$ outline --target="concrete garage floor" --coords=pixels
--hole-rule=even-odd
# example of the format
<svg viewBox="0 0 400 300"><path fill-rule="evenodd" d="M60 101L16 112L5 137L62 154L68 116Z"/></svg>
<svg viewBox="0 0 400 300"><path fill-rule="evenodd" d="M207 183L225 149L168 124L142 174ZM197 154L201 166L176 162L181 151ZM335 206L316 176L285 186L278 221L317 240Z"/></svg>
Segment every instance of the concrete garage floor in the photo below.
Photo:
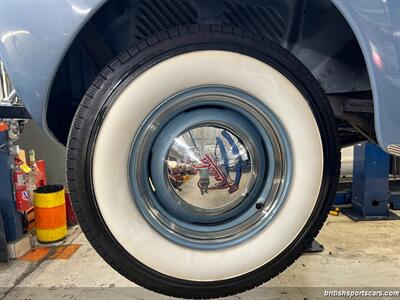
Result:
<svg viewBox="0 0 400 300"><path fill-rule="evenodd" d="M303 287L350 287L354 288L371 287L392 287L400 289L400 221L368 222L355 223L341 214L338 218L331 215L317 239L325 246L325 251L319 254L303 255L297 262L278 277L261 287L228 299L287 299L322 298L322 291L317 289L315 296L309 296L311 290ZM0 299L122 299L171 299L166 297L149 292L136 286L118 274L105 263L90 246L78 227L70 231L67 243L83 244L71 258L64 260L44 260L37 262L31 262L19 260L4 264L0 264L0 286L4 288L0 295Z"/></svg>

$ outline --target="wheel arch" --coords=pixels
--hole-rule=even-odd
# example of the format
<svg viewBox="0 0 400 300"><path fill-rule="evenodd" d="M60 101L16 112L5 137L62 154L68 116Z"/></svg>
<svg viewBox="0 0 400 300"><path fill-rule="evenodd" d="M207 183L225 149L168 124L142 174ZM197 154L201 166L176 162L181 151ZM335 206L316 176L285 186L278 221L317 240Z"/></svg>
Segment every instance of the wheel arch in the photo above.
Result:
<svg viewBox="0 0 400 300"><path fill-rule="evenodd" d="M241 0L197 0L119 1L110 0L106 2L91 18L77 35L64 57L56 73L49 95L46 117L48 128L61 143L66 143L71 122L77 108L86 90L104 66L116 55L152 34L175 26L193 24L211 24L232 25L248 31L268 37L282 44L307 66L320 83L326 93L343 93L370 90L369 78L364 58L359 43L347 21L331 1L317 0L299 0L293 1L270 0L266 1L252 0L245 3ZM258 10L268 17L264 19Z"/></svg>

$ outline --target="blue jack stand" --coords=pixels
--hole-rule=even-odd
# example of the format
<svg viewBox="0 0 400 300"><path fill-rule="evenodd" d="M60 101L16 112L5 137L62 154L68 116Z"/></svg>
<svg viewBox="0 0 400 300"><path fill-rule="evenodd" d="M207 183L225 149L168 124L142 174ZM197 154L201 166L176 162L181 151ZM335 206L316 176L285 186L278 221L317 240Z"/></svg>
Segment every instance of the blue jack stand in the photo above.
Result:
<svg viewBox="0 0 400 300"><path fill-rule="evenodd" d="M347 206L351 205L352 194L351 190L345 190L347 191L343 191L337 192L337 193L334 200L334 207L340 207Z"/></svg>
<svg viewBox="0 0 400 300"><path fill-rule="evenodd" d="M351 209L342 209L343 213L355 221L372 220L393 220L400 219L400 217L389 211L389 204L394 203L394 205L398 205L399 196L389 192L389 174L390 156L382 150L376 145L369 143L354 146L353 181L352 190Z"/></svg>

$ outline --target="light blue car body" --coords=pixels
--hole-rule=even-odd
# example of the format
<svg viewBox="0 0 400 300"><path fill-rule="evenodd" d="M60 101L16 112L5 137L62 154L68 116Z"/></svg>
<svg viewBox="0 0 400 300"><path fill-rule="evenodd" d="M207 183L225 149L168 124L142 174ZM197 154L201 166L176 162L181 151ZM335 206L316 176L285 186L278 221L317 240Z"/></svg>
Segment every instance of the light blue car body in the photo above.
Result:
<svg viewBox="0 0 400 300"><path fill-rule="evenodd" d="M0 57L4 62L13 84L19 96L23 101L31 116L51 135L46 123L46 116L47 104L54 77L64 56L74 39L86 23L102 6L107 0L76 0L40 1L0 0ZM370 79L374 102L376 134L379 143L385 151L390 144L400 144L400 0L331 0L345 18L352 29L359 43L365 59Z"/></svg>

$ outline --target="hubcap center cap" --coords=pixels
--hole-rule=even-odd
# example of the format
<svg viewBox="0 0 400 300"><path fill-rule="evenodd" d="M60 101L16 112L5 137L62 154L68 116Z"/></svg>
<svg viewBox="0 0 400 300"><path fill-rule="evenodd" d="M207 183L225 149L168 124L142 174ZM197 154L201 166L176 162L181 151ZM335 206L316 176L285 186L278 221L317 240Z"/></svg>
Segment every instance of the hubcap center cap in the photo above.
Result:
<svg viewBox="0 0 400 300"><path fill-rule="evenodd" d="M250 149L241 138L226 128L219 127L215 125L205 125L187 130L174 139L173 145L168 152L166 175L173 190L180 199L190 206L197 209L198 213L206 214L221 213L234 207L244 200L254 184L256 172L256 168L252 165L252 155L258 155L255 148Z"/></svg>

